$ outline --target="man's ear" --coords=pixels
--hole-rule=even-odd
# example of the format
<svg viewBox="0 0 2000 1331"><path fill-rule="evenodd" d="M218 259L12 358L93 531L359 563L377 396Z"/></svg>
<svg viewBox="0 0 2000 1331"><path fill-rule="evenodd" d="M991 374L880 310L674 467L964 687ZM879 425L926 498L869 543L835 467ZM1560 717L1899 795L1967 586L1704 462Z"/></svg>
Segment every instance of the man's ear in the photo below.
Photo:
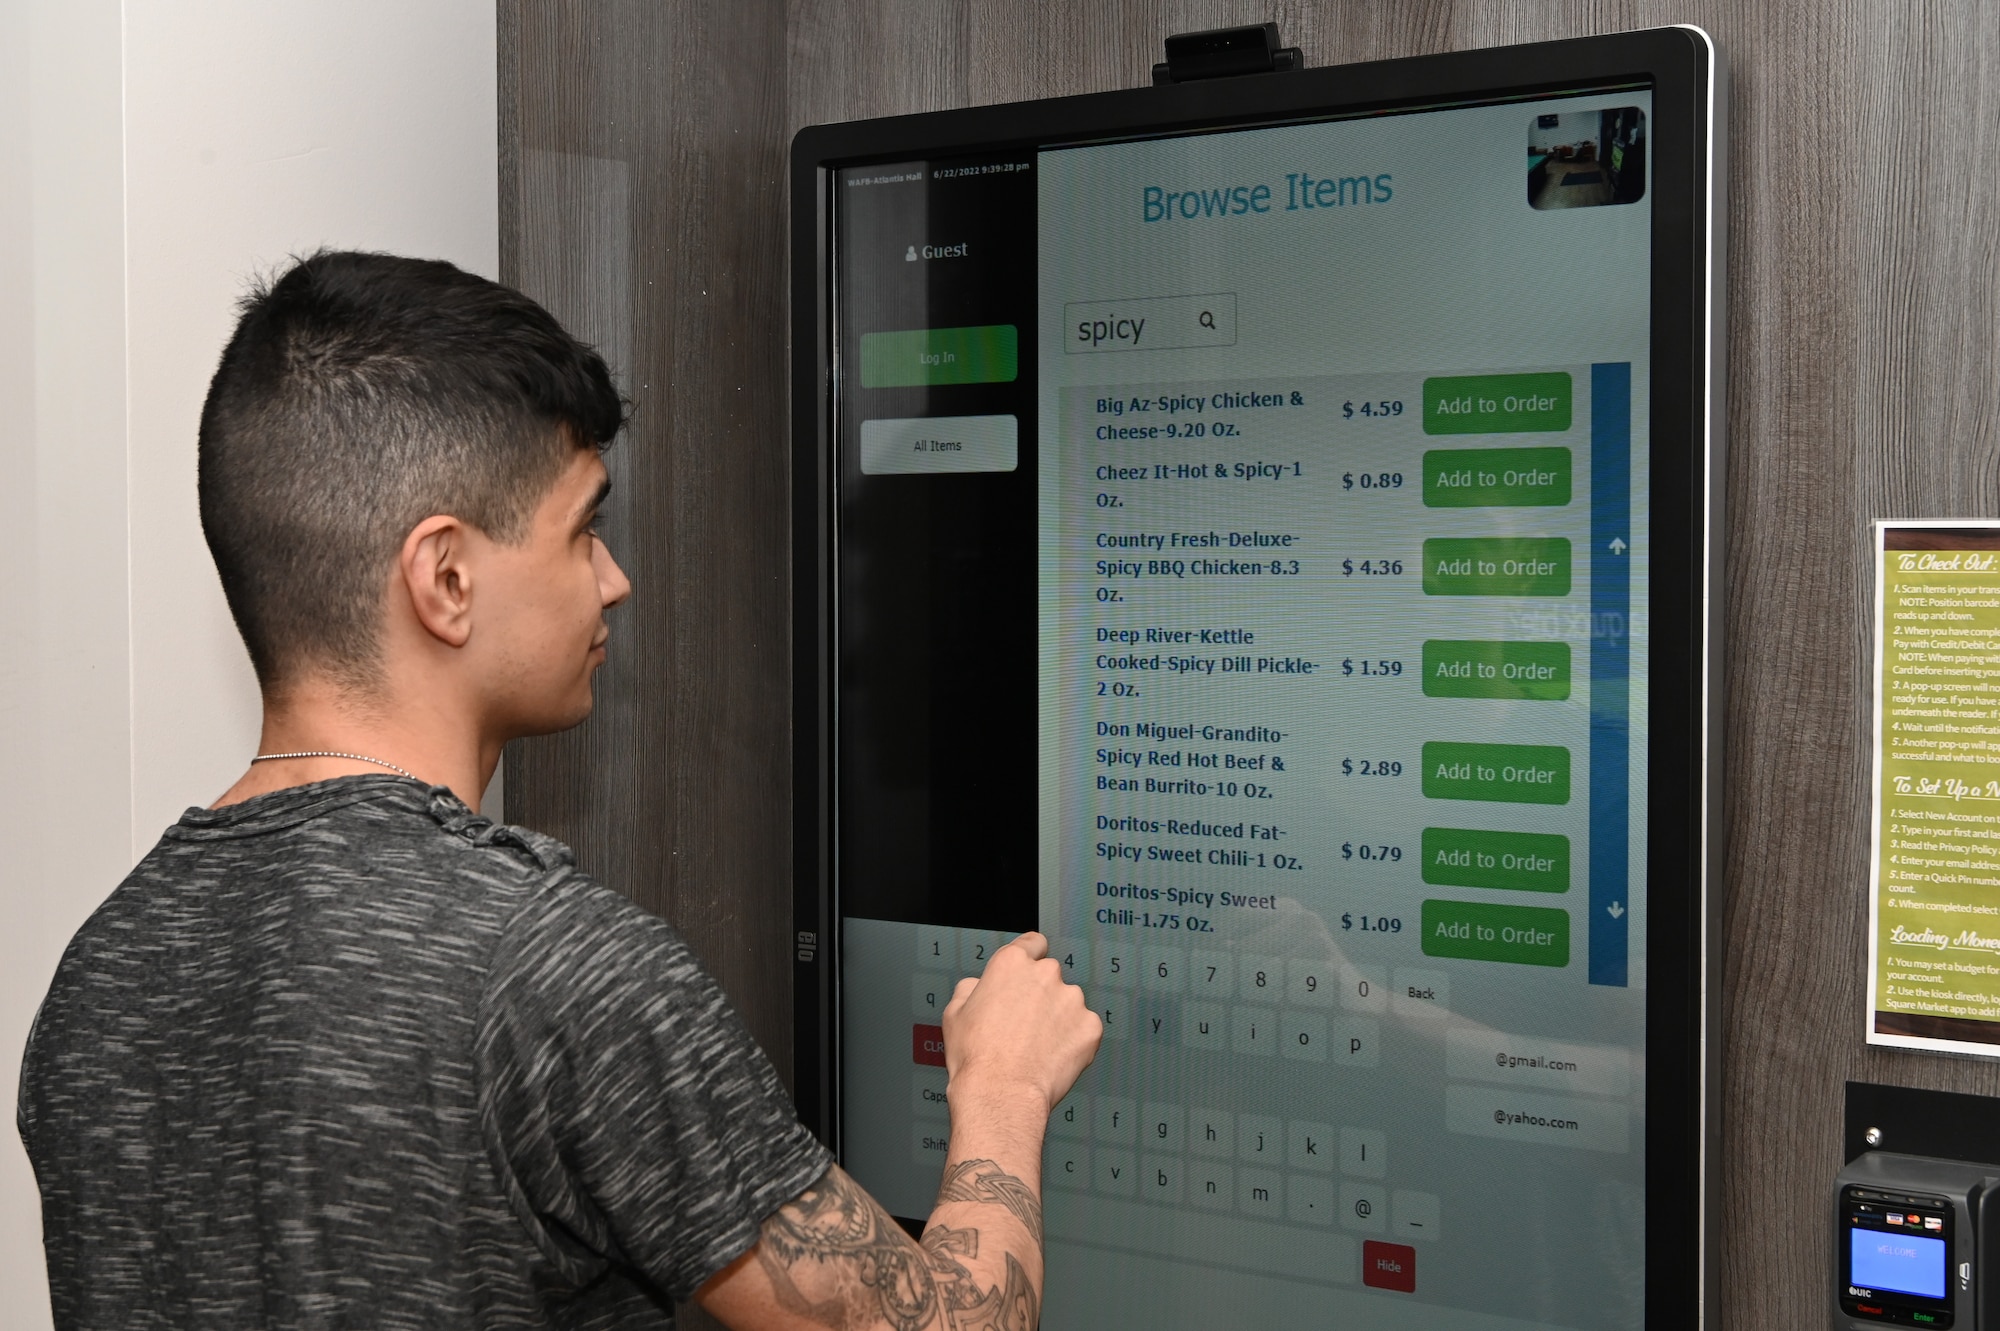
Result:
<svg viewBox="0 0 2000 1331"><path fill-rule="evenodd" d="M460 520L447 514L428 517L411 530L401 549L398 569L414 614L425 630L446 646L464 647L472 632L473 577L468 558L471 543L469 528Z"/></svg>

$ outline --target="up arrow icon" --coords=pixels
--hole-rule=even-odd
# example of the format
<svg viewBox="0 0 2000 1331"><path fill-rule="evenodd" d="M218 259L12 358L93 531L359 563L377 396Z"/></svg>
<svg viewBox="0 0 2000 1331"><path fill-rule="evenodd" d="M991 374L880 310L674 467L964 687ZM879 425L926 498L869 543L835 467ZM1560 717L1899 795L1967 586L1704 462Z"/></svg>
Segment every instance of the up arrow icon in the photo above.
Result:
<svg viewBox="0 0 2000 1331"><path fill-rule="evenodd" d="M1621 903L1615 901L1607 907L1608 913L1615 919L1621 919L1626 910Z"/></svg>
<svg viewBox="0 0 2000 1331"><path fill-rule="evenodd" d="M1614 537L1609 544L1609 549L1615 554L1622 555L1628 547L1622 538Z"/></svg>

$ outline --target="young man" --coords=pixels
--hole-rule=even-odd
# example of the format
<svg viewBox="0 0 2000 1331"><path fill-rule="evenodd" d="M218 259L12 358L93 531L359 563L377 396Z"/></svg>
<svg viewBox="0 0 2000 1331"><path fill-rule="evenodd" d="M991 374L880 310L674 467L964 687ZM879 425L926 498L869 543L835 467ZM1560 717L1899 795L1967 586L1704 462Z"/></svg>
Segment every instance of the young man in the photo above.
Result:
<svg viewBox="0 0 2000 1331"><path fill-rule="evenodd" d="M507 739L570 727L585 718L608 638L604 616L630 589L592 525L608 484L599 452L623 426L623 408L601 360L525 297L444 263L322 252L250 296L210 388L199 435L203 528L265 696L260 753L213 808L189 810L83 928L68 949L30 1037L18 1118L42 1191L51 1294L59 1327L611 1327L668 1325L671 1300L696 1299L731 1327L1032 1328L1042 1285L1039 1158L1048 1113L1093 1055L1102 1028L1033 933L998 951L982 977L962 981L944 1015L953 1139L937 1207L921 1246L909 1238L799 1124L770 1066L674 930L576 871L566 847L474 812Z"/></svg>

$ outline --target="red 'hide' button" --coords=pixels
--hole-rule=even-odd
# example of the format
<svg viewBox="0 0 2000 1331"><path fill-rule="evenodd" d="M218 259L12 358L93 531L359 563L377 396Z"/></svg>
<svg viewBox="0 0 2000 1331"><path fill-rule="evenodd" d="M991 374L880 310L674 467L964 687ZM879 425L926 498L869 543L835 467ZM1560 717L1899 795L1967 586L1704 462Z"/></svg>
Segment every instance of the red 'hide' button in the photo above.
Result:
<svg viewBox="0 0 2000 1331"><path fill-rule="evenodd" d="M913 1026L912 1043L914 1063L942 1067L946 1066L945 1047L941 1026L917 1024Z"/></svg>
<svg viewBox="0 0 2000 1331"><path fill-rule="evenodd" d="M1364 1241L1362 1256L1363 1267L1362 1278L1365 1286L1404 1292L1414 1292L1416 1285L1416 1253L1413 1247L1376 1241Z"/></svg>

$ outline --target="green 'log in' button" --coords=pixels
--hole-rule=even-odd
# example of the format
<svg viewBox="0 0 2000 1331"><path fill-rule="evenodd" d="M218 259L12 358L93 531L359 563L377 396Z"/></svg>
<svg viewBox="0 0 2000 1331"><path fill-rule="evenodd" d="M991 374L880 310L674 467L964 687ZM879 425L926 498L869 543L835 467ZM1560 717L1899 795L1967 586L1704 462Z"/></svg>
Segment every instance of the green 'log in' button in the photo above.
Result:
<svg viewBox="0 0 2000 1331"><path fill-rule="evenodd" d="M1018 333L1016 325L989 325L956 328L928 329L864 334L861 339L860 368L863 388L879 388L1013 382L1018 376Z"/></svg>
<svg viewBox="0 0 2000 1331"><path fill-rule="evenodd" d="M1571 429L1573 392L1571 376L1567 372L1426 378L1423 387L1423 427L1426 434L1452 434L1558 432Z"/></svg>
<svg viewBox="0 0 2000 1331"><path fill-rule="evenodd" d="M1570 841L1565 835L1432 827L1422 829L1422 881L1437 885L1564 893L1570 888Z"/></svg>
<svg viewBox="0 0 2000 1331"><path fill-rule="evenodd" d="M1430 595L1567 596L1572 588L1572 548L1568 538L1495 538L1432 538L1423 543L1423 592Z"/></svg>
<svg viewBox="0 0 2000 1331"><path fill-rule="evenodd" d="M1573 455L1569 448L1437 449L1425 452L1423 459L1423 502L1428 508L1566 506L1572 499Z"/></svg>
<svg viewBox="0 0 2000 1331"><path fill-rule="evenodd" d="M1437 742L1422 745L1422 794L1429 798L1540 804L1565 804L1569 802L1571 779L1570 751L1562 746Z"/></svg>
<svg viewBox="0 0 2000 1331"><path fill-rule="evenodd" d="M1428 899L1422 903L1422 951L1430 956L1559 967L1569 964L1570 914L1561 909Z"/></svg>
<svg viewBox="0 0 2000 1331"><path fill-rule="evenodd" d="M1568 644L1491 641L1429 640L1423 644L1423 692L1431 697L1516 699L1557 701L1569 698L1571 690L1571 656Z"/></svg>

